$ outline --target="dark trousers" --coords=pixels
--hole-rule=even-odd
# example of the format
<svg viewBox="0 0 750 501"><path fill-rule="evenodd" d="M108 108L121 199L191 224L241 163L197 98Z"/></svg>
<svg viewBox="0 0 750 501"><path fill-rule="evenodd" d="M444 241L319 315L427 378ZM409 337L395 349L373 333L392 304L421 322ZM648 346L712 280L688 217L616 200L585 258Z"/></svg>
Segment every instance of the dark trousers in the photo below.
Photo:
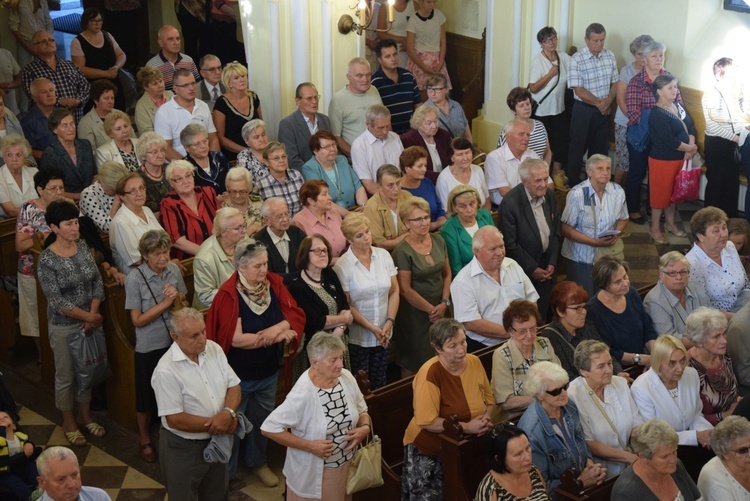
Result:
<svg viewBox="0 0 750 501"><path fill-rule="evenodd" d="M568 112L564 110L560 115L542 116L536 117L544 126L547 132L550 146L553 156L553 161L565 165L568 160L570 137L570 116Z"/></svg>
<svg viewBox="0 0 750 501"><path fill-rule="evenodd" d="M644 151L640 152L636 151L629 142L627 145L629 157L629 168L625 191L626 193L626 200L628 211L631 214L640 212L641 208L641 194L642 182L648 171L648 157L651 150L650 144Z"/></svg>
<svg viewBox="0 0 750 501"><path fill-rule="evenodd" d="M737 217L737 206L739 194L739 168L734 162L734 154L735 142L719 137L706 135L705 140L705 154L707 183L704 195L704 206L712 206L724 210L729 218ZM746 205L745 210L746 214L750 210L750 206Z"/></svg>
<svg viewBox="0 0 750 501"><path fill-rule="evenodd" d="M604 115L595 107L579 101L575 101L572 112L570 127L570 142L568 159L566 167L566 172L571 188L580 182L581 169L583 156L588 150L588 156L595 154L608 155L608 146L610 115Z"/></svg>
<svg viewBox="0 0 750 501"><path fill-rule="evenodd" d="M206 54L207 54L212 34L210 24L202 23L187 11L181 3L177 12L177 17L182 29L181 30L185 53L192 57L195 61L196 67L199 63L199 59Z"/></svg>
<svg viewBox="0 0 750 501"><path fill-rule="evenodd" d="M203 458L203 452L211 440L189 440L178 436L162 427L160 431L159 450L160 468L169 499L190 501L197 500L203 501L226 500L228 496L228 473L227 464L219 463L207 463Z"/></svg>
<svg viewBox="0 0 750 501"><path fill-rule="evenodd" d="M374 390L386 385L387 379L387 370L390 347L385 349L380 346L374 347L363 347L349 343L349 349L352 371L355 375L359 370L363 370L367 374L370 384L370 389Z"/></svg>
<svg viewBox="0 0 750 501"><path fill-rule="evenodd" d="M472 353L486 347L485 345L467 336L466 338L467 348L467 352ZM503 342L502 340L501 343Z"/></svg>
<svg viewBox="0 0 750 501"><path fill-rule="evenodd" d="M552 289L556 283L556 279L553 275L552 279L542 282L537 281L529 277L535 289L540 296L537 302L538 309L543 323L547 323L549 320L549 301Z"/></svg>

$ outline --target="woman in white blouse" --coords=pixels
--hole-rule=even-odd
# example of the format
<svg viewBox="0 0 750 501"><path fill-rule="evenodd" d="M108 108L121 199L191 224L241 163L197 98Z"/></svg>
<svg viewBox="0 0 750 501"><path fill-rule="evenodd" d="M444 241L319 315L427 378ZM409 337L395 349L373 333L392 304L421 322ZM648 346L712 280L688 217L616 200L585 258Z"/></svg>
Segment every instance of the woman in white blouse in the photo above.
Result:
<svg viewBox="0 0 750 501"><path fill-rule="evenodd" d="M642 417L631 395L627 380L613 374L612 358L607 345L601 341L585 340L577 346L574 355L574 363L581 376L572 381L567 394L578 408L586 441L595 461L606 467L608 476L619 474L626 466L637 459L636 455L626 450L632 430L644 422Z"/></svg>
<svg viewBox="0 0 750 501"><path fill-rule="evenodd" d="M31 152L31 148L28 142L21 134L9 134L2 138L0 145L0 151L4 164L0 169L0 219L18 216L20 209L24 203L37 197L33 178L38 169L26 165L27 159Z"/></svg>
<svg viewBox="0 0 750 501"><path fill-rule="evenodd" d="M389 351L389 346L396 314L399 306L399 288L396 276L397 272L390 253L384 249L372 246L372 239L369 220L361 213L352 212L342 221L341 230L351 247L339 258L334 267L348 300L354 320L349 333L349 348L353 373L363 370L367 373L372 390L385 385Z"/></svg>
<svg viewBox="0 0 750 501"><path fill-rule="evenodd" d="M739 416L729 416L716 426L711 438L711 448L717 455L702 468L697 484L698 488L706 500L739 501L750 499L750 423L746 418Z"/></svg>
<svg viewBox="0 0 750 501"><path fill-rule="evenodd" d="M460 185L466 184L475 187L480 196L481 208L490 210L491 206L489 198L490 194L486 183L483 169L479 166L472 163L473 157L473 146L469 140L462 138L454 138L449 152L451 160L451 165L441 171L436 184L436 191L443 207L448 207L448 197L452 189Z"/></svg>

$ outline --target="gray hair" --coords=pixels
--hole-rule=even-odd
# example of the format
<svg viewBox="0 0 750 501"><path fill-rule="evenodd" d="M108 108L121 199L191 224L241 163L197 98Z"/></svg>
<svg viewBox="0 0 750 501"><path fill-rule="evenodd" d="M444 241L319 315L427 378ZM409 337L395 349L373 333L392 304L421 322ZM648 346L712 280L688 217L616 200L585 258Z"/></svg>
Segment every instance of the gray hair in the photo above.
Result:
<svg viewBox="0 0 750 501"><path fill-rule="evenodd" d="M213 225L213 235L218 236L220 235L222 231L226 230L228 222L231 218L244 215L237 209L232 207L225 207L218 210L215 215Z"/></svg>
<svg viewBox="0 0 750 501"><path fill-rule="evenodd" d="M384 176L387 175L400 179L403 175L397 166L390 164L384 164L378 168L376 174L376 184L380 185Z"/></svg>
<svg viewBox="0 0 750 501"><path fill-rule="evenodd" d="M368 67L368 69L371 69L371 66L369 62L366 58L362 57L355 57L349 61L347 68L347 74L351 74L351 73L353 66L358 65L363 65Z"/></svg>
<svg viewBox="0 0 750 501"><path fill-rule="evenodd" d="M391 113L389 109L385 106L381 104L375 104L366 109L366 123L370 125L374 125L375 121L391 117Z"/></svg>
<svg viewBox="0 0 750 501"><path fill-rule="evenodd" d="M32 81L29 87L29 91L33 99L36 95L38 86L47 83L52 84L53 90L57 90L55 84L50 80L44 77L40 77Z"/></svg>
<svg viewBox="0 0 750 501"><path fill-rule="evenodd" d="M263 120L259 119L253 119L243 125L241 132L241 136L246 143L254 130L259 127L263 127L266 128L266 124Z"/></svg>
<svg viewBox="0 0 750 501"><path fill-rule="evenodd" d="M666 52L667 48L664 43L653 40L642 48L642 52L643 58L647 57L651 53L657 51Z"/></svg>
<svg viewBox="0 0 750 501"><path fill-rule="evenodd" d="M206 63L210 61L215 60L219 61L221 63L219 57L213 54L205 54L199 61L199 67L202 71L203 70Z"/></svg>
<svg viewBox="0 0 750 501"><path fill-rule="evenodd" d="M151 131L143 134L138 140L135 147L137 158L138 156L139 161L143 162L147 152L153 145L157 145L166 150L167 147L166 142L162 136L155 132Z"/></svg>
<svg viewBox="0 0 750 501"><path fill-rule="evenodd" d="M546 361L542 361L532 365L528 372L526 381L524 383L524 392L527 396L531 396L539 399L547 390L547 383L552 383L565 384L569 382L569 377L566 370L558 364Z"/></svg>
<svg viewBox="0 0 750 501"><path fill-rule="evenodd" d="M544 160L536 158L527 158L521 162L518 171L519 175L522 180L526 180L530 179L532 170L544 169L545 172L548 176L549 170L548 165Z"/></svg>
<svg viewBox="0 0 750 501"><path fill-rule="evenodd" d="M195 166L186 160L181 159L179 160L175 160L171 162L166 166L165 171L165 176L167 180L171 179L174 172L179 170L184 171L188 173L193 177L194 175Z"/></svg>
<svg viewBox="0 0 750 501"><path fill-rule="evenodd" d="M302 89L307 88L312 88L316 90L317 91L316 87L315 86L312 82L304 82L299 84L296 88L295 93L295 99L301 99L302 97Z"/></svg>
<svg viewBox="0 0 750 501"><path fill-rule="evenodd" d="M528 131L529 127L528 124L524 120L520 119L513 119L506 123L504 127L503 126L503 131L506 137L514 131L519 126L524 126Z"/></svg>
<svg viewBox="0 0 750 501"><path fill-rule="evenodd" d="M423 104L415 110L410 120L410 127L413 129L418 129L428 114L433 113L437 116L439 116L439 112L438 108L432 105L427 104Z"/></svg>
<svg viewBox="0 0 750 501"><path fill-rule="evenodd" d="M306 349L307 355L310 360L314 359L319 361L331 353L339 351L344 352L346 347L341 339L336 335L323 331L319 331L313 335L307 345Z"/></svg>
<svg viewBox="0 0 750 501"><path fill-rule="evenodd" d="M661 446L666 446L677 447L679 440L677 433L669 424L662 420L658 419L651 419L634 429L631 433L631 446L635 454L640 455L648 459L652 459L657 448Z"/></svg>
<svg viewBox="0 0 750 501"><path fill-rule="evenodd" d="M0 142L0 155L4 155L6 149L12 147L17 146L21 146L25 157L31 156L32 149L29 143L25 138L25 137L19 134L7 134Z"/></svg>
<svg viewBox="0 0 750 501"><path fill-rule="evenodd" d="M633 40L629 45L629 49L632 55L635 55L639 49L643 50L642 49L654 40L650 35L640 35Z"/></svg>
<svg viewBox="0 0 750 501"><path fill-rule="evenodd" d="M608 352L610 347L604 342L595 340L586 340L579 343L574 352L574 365L578 371L584 370L589 372L591 369L591 356L599 353Z"/></svg>
<svg viewBox="0 0 750 501"><path fill-rule="evenodd" d="M98 179L101 185L110 190L115 191L118 182L126 175L130 173L129 169L119 162L112 160L108 160L101 164L98 169Z"/></svg>
<svg viewBox="0 0 750 501"><path fill-rule="evenodd" d="M225 182L234 182L245 181L247 185L247 190L252 190L252 177L249 171L242 167L237 166L229 169L225 178Z"/></svg>
<svg viewBox="0 0 750 501"><path fill-rule="evenodd" d="M600 154L596 154L589 156L585 164L585 169L587 174L590 174L593 170L594 167L602 163L605 163L611 167L611 160L608 156Z"/></svg>
<svg viewBox="0 0 750 501"><path fill-rule="evenodd" d="M240 241L236 246L233 260L235 269L238 270L248 265L252 261L261 256L262 254L267 252L266 246L261 242L251 238L247 238Z"/></svg>
<svg viewBox="0 0 750 501"><path fill-rule="evenodd" d="M459 331L465 332L464 326L459 322L453 319L446 318L442 318L432 324L429 329L429 335L430 343L433 348L442 350L445 343L457 335Z"/></svg>
<svg viewBox="0 0 750 501"><path fill-rule="evenodd" d="M724 418L714 429L710 437L710 445L715 454L725 460L725 455L736 440L743 438L750 437L750 423L745 417L737 415L732 415Z"/></svg>
<svg viewBox="0 0 750 501"><path fill-rule="evenodd" d="M694 344L700 344L704 342L708 334L713 331L726 329L728 324L728 320L724 314L715 309L707 307L699 307L688 315L686 322L686 330L685 334Z"/></svg>
<svg viewBox="0 0 750 501"><path fill-rule="evenodd" d="M472 250L475 252L485 246L486 237L490 234L499 236L504 239L503 235L498 228L493 225L488 225L482 227L477 230L472 239Z"/></svg>
<svg viewBox="0 0 750 501"><path fill-rule="evenodd" d="M593 266L591 274L593 283L595 289L605 290L610 284L614 275L622 268L623 268L627 274L629 271L629 265L618 257L610 255L604 255L597 259Z"/></svg>
<svg viewBox="0 0 750 501"><path fill-rule="evenodd" d="M188 320L198 321L205 324L203 314L196 309L191 307L187 307L182 309L181 309L173 314L170 320L169 325L170 334L176 337L180 337L183 333L183 323Z"/></svg>
<svg viewBox="0 0 750 501"><path fill-rule="evenodd" d="M275 205L283 203L286 207L287 205L286 200L280 197L269 197L262 203L261 208L261 215L263 219L270 217L271 208Z"/></svg>
<svg viewBox="0 0 750 501"><path fill-rule="evenodd" d="M71 459L78 465L78 459L74 452L70 448L59 446L49 446L43 451L36 460L36 465L40 476L44 477L47 473L47 463L51 460L56 460L60 461L64 460Z"/></svg>
<svg viewBox="0 0 750 501"><path fill-rule="evenodd" d="M195 136L202 134L208 139L208 132L206 128L201 124L197 123L190 123L181 130L180 135L180 143L186 148L191 146L190 144Z"/></svg>
<svg viewBox="0 0 750 501"><path fill-rule="evenodd" d="M172 244L170 236L165 231L160 229L161 230L148 230L140 238L138 246L139 253L144 257L153 252L159 250L170 250Z"/></svg>
<svg viewBox="0 0 750 501"><path fill-rule="evenodd" d="M659 271L663 271L667 268L677 263L684 263L687 267L688 272L690 268L690 264L685 255L678 251L670 251L661 256L659 262Z"/></svg>

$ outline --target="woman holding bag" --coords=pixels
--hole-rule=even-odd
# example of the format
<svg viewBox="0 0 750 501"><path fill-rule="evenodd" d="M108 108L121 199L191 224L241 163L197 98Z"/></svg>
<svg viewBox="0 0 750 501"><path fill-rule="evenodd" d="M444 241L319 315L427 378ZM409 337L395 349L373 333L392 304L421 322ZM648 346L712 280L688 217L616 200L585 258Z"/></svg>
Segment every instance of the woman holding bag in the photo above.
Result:
<svg viewBox="0 0 750 501"><path fill-rule="evenodd" d="M650 235L656 244L670 244L663 235L660 226L662 211L665 215L665 230L680 238L688 235L677 227L675 221L676 206L671 200L675 177L685 163L690 163L697 150L695 142L695 131L692 120L676 99L679 94L676 77L668 74L663 74L655 78L651 88L657 103L649 116L649 132L652 144L648 159L649 167L649 192L652 209L652 218Z"/></svg>

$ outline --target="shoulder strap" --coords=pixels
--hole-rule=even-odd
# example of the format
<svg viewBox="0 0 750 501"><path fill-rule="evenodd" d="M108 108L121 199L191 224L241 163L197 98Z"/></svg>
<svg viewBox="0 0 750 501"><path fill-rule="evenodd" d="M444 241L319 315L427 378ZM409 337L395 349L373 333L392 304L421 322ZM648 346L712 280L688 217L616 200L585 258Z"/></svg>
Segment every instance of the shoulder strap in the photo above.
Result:
<svg viewBox="0 0 750 501"><path fill-rule="evenodd" d="M555 333L559 338L562 341L568 345L572 351L575 351L575 347L567 340L564 337L558 330L550 326L546 326L545 330L549 330Z"/></svg>
<svg viewBox="0 0 750 501"><path fill-rule="evenodd" d="M608 415L602 407L600 402L598 398L590 388L586 385L588 389L587 392L590 397L606 420L617 437L620 445L623 450L626 450L626 445L623 441L619 433Z"/></svg>
<svg viewBox="0 0 750 501"><path fill-rule="evenodd" d="M558 70L557 79L555 83L551 89L537 102L540 106L544 100L549 96L556 87L558 84L560 80L560 60L559 53L555 52L557 53L558 61Z"/></svg>
<svg viewBox="0 0 750 501"><path fill-rule="evenodd" d="M140 273L143 278L146 285L156 305L159 303L155 296L153 291L150 286L145 275L141 269L139 268L141 267L136 267L136 270ZM165 319L164 320L163 313L159 315L159 316L164 324L168 334L169 334L170 331Z"/></svg>

